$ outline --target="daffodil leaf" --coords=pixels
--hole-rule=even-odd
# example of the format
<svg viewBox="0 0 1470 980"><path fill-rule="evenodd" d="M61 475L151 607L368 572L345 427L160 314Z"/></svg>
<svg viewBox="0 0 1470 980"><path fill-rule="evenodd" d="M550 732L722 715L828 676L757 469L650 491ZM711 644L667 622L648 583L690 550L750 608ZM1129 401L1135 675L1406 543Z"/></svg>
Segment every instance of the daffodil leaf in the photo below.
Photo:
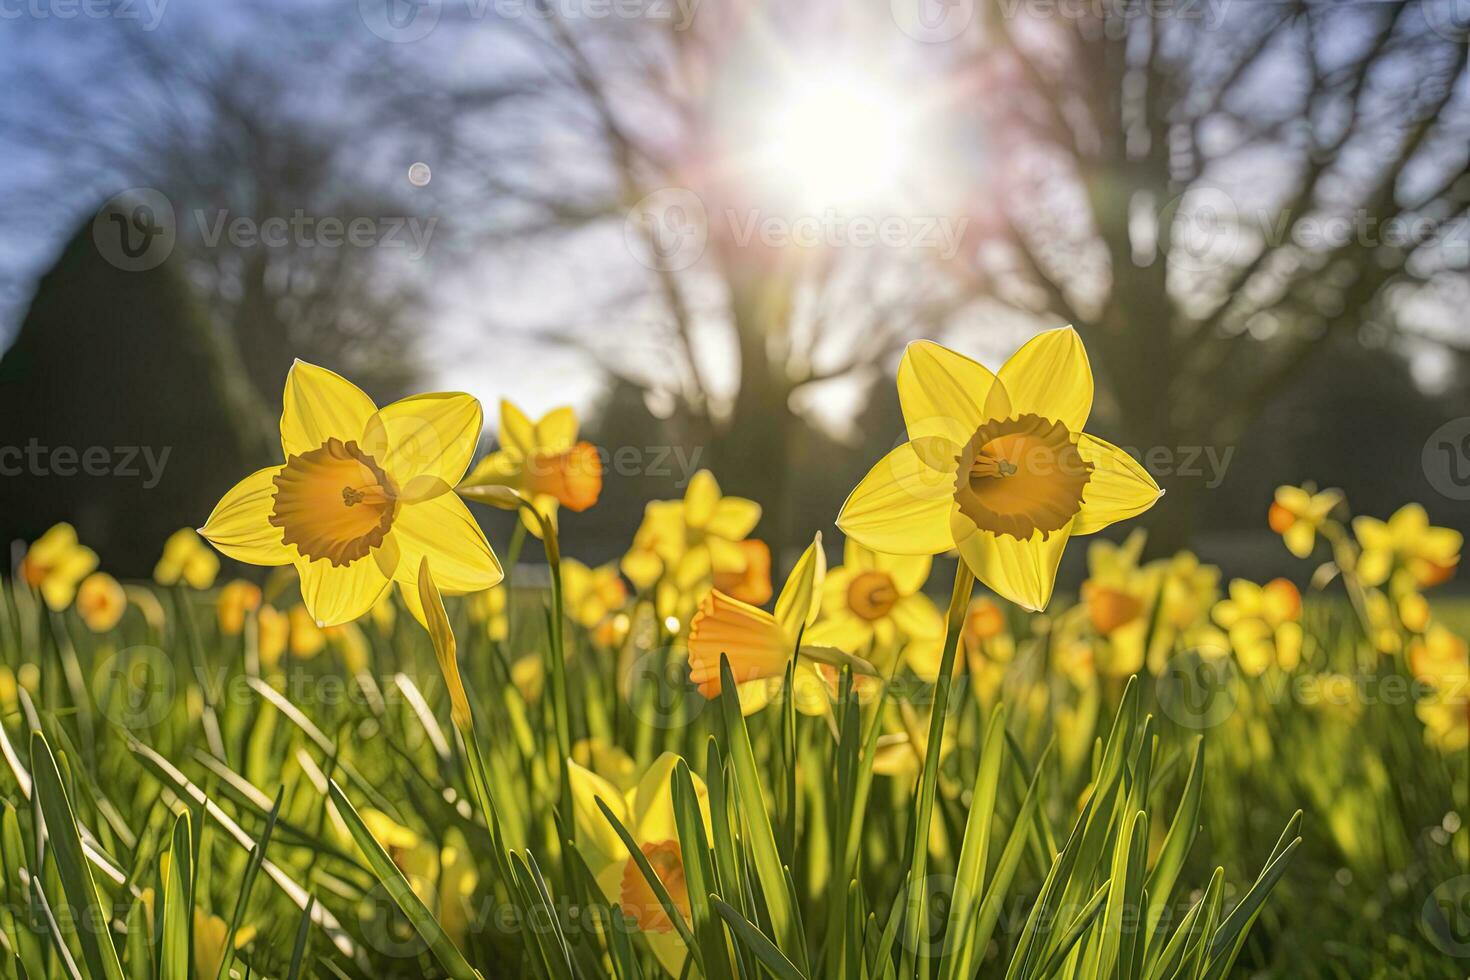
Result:
<svg viewBox="0 0 1470 980"><path fill-rule="evenodd" d="M881 673L868 661L830 646L810 645L802 645L799 650L800 656L812 661L837 667L848 666L856 673L872 677L882 677Z"/></svg>

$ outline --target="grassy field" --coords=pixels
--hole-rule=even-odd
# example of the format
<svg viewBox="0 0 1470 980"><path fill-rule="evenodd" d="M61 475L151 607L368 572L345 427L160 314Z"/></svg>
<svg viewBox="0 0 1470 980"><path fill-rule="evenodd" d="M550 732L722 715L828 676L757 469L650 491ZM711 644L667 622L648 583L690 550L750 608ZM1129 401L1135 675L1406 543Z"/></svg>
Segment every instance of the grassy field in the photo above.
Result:
<svg viewBox="0 0 1470 980"><path fill-rule="evenodd" d="M426 632L391 596L359 622L320 631L296 604L294 577L277 573L264 586L130 586L103 602L96 586L57 610L21 579L6 585L1 623L3 968L11 977L439 976L984 977L1444 977L1464 975L1462 902L1470 860L1464 742L1437 728L1417 655L1435 628L1394 620L1392 644L1330 584L1273 626L1247 628L1208 575L1186 557L1142 567L1129 547L1097 544L1085 596L1037 616L982 597L951 618L948 643L788 671L747 716L729 676L713 700L690 684L688 626L651 591L628 593L614 574L563 563L557 593L512 582L492 593L449 600ZM471 718L456 716L443 654L458 665ZM1433 621L1461 622L1464 604L1434 611Z"/></svg>

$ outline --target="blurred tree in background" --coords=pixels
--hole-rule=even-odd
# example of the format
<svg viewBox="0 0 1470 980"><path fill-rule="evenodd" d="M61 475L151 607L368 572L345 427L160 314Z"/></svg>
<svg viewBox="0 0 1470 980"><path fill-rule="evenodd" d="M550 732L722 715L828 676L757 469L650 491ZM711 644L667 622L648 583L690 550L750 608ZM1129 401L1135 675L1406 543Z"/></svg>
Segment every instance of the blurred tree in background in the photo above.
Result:
<svg viewBox="0 0 1470 980"><path fill-rule="evenodd" d="M71 240L41 282L13 345L0 358L0 467L6 491L0 514L0 541L33 540L58 520L73 522L84 540L104 551L115 573L147 577L166 537L184 522L201 519L238 472L264 465L277 450L253 423L254 394L242 392L195 297L170 265L130 273L106 261L94 245L90 221Z"/></svg>
<svg viewBox="0 0 1470 980"><path fill-rule="evenodd" d="M957 31L922 37L894 5L700 3L662 17L574 17L556 9L437 4L438 25L422 40L375 34L353 5L259 2L220 20L169 19L157 32L79 32L68 59L15 59L9 70L47 97L0 108L0 133L41 160L0 193L0 219L9 228L65 223L126 187L158 188L172 202L179 241L171 259L199 306L218 370L247 379L234 411L244 432L268 422L293 356L342 369L380 399L399 394L469 349L558 345L584 352L608 388L588 431L604 446L680 445L718 473L726 489L766 504L760 535L787 547L830 520L855 476L902 432L887 377L908 339L931 336L996 363L1036 328L1072 321L1084 335L1098 380L1097 431L1130 449L1234 453L1226 481L1160 473L1169 495L1148 517L1158 551L1215 526L1258 526L1270 483L1308 477L1381 487L1384 499L1422 496L1422 471L1411 459L1432 420L1470 414L1461 312L1468 300L1466 33L1449 0L1353 5L1310 3L1157 5L966 1L928 12L965 18ZM433 221L431 247L421 259L390 248L263 247L210 236L221 215L250 222L309 216ZM758 222L831 213L840 219L953 220L954 249L772 240ZM596 515L569 518L587 530L631 527L644 500L679 493L676 481L646 473L610 484ZM818 140L790 130L789 109L818 83L854 89L856 134L807 116ZM1291 415L1367 376L1339 441L1304 438ZM825 203L868 157L890 162L883 193ZM1353 448L1396 430L1394 465ZM76 86L79 65L107 64L107 86ZM433 160L433 183L412 187L403 177L414 160ZM865 112L866 89L887 90L891 112ZM1284 468L1280 452L1312 451Z"/></svg>

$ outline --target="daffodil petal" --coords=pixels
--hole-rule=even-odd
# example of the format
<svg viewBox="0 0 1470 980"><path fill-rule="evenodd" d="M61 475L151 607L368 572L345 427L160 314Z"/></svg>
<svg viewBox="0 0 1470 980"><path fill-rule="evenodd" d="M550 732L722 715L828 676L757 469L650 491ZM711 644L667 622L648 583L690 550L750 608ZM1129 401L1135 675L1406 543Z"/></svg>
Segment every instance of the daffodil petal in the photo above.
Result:
<svg viewBox="0 0 1470 980"><path fill-rule="evenodd" d="M749 716L763 709L780 690L784 683L783 678L766 678L737 684L736 690L742 716Z"/></svg>
<svg viewBox="0 0 1470 980"><path fill-rule="evenodd" d="M374 561L364 558L342 566L335 566L328 560L307 561L303 558L296 562L303 601L313 620L322 627L341 625L354 620L367 613L389 587L389 581Z"/></svg>
<svg viewBox="0 0 1470 980"><path fill-rule="evenodd" d="M1071 532L1069 526L1043 538L1039 532L1024 540L980 530L955 543L977 579L1005 598L1031 611L1040 611L1046 607L1053 591L1058 564Z"/></svg>
<svg viewBox="0 0 1470 980"><path fill-rule="evenodd" d="M903 414L910 440L935 435L963 446L983 422L993 416L995 395L1004 393L994 374L978 362L930 341L915 341L906 348L897 375L897 385Z"/></svg>
<svg viewBox="0 0 1470 980"><path fill-rule="evenodd" d="M429 393L401 399L376 412L365 425L362 448L379 463L398 486L401 499L412 501L429 499L452 488L464 474L474 454L481 430L482 414L478 400L464 393Z"/></svg>
<svg viewBox="0 0 1470 980"><path fill-rule="evenodd" d="M903 597L895 603L890 615L896 627L910 639L943 637L945 630L944 617L932 600L922 594L916 594Z"/></svg>
<svg viewBox="0 0 1470 980"><path fill-rule="evenodd" d="M999 376L1009 397L1012 411L1016 414L1031 413L1063 423L1074 433L1081 432L1090 413L1094 392L1093 377L1084 347L1075 330L1069 326L1040 333L1021 347L1000 369Z"/></svg>
<svg viewBox="0 0 1470 980"><path fill-rule="evenodd" d="M737 542L749 535L759 521L762 511L761 505L755 501L739 497L727 496L721 498L716 505L706 529L711 534Z"/></svg>
<svg viewBox="0 0 1470 980"><path fill-rule="evenodd" d="M928 579L932 564L932 555L894 555L883 553L874 553L874 567L889 574L898 592L902 595L910 595L919 591Z"/></svg>
<svg viewBox="0 0 1470 980"><path fill-rule="evenodd" d="M843 556L843 567L857 571L878 568L878 554L871 549L864 546L854 538L848 537L844 541Z"/></svg>
<svg viewBox="0 0 1470 980"><path fill-rule="evenodd" d="M700 470L694 475L686 489L684 500L684 516L686 524L691 528L704 529L713 517L721 498L721 491L715 476L709 470Z"/></svg>
<svg viewBox="0 0 1470 980"><path fill-rule="evenodd" d="M288 457L317 449L332 437L346 441L359 439L376 408L371 399L354 384L332 371L297 359L288 373L283 398L283 412L280 425L283 450Z"/></svg>
<svg viewBox="0 0 1470 980"><path fill-rule="evenodd" d="M806 549L789 576L775 604L775 618L793 643L799 632L814 623L820 610L823 581L826 570L826 562L821 541L821 533L817 532L811 545Z"/></svg>
<svg viewBox="0 0 1470 980"><path fill-rule="evenodd" d="M1072 534L1088 534L1100 530L1115 522L1133 517L1149 509L1163 495L1156 482L1141 465L1121 449L1103 440L1084 433L1079 439L1078 450L1085 460L1093 464L1093 469L1083 491L1081 508L1073 523Z"/></svg>
<svg viewBox="0 0 1470 980"><path fill-rule="evenodd" d="M436 583L446 593L478 592L495 586L503 579L503 571L486 538L466 506L456 495L448 494L423 502L403 506L395 519L390 533L401 552L395 579L417 588L417 570L424 555L430 558Z"/></svg>
<svg viewBox="0 0 1470 980"><path fill-rule="evenodd" d="M297 555L295 548L283 544L283 530L270 523L276 489L274 479L283 467L275 466L258 470L237 483L218 503L199 533L216 548L231 558L251 564L266 566L284 565L293 561Z"/></svg>
<svg viewBox="0 0 1470 980"><path fill-rule="evenodd" d="M947 472L936 465L943 455L928 450L941 444L937 439L920 443L906 442L890 452L874 466L848 497L837 520L838 527L846 534L873 550L895 554L940 554L954 546L948 523L955 486L954 462Z"/></svg>
<svg viewBox="0 0 1470 980"><path fill-rule="evenodd" d="M1298 522L1289 527L1283 535L1283 541L1290 552L1298 558L1305 559L1311 556L1315 546L1316 530L1310 523Z"/></svg>
<svg viewBox="0 0 1470 980"><path fill-rule="evenodd" d="M529 456L535 450L535 427L529 418L516 406L508 400L502 399L500 403L500 426L498 430L498 441L503 448L514 450L522 456Z"/></svg>
<svg viewBox="0 0 1470 980"><path fill-rule="evenodd" d="M575 443L578 429L578 421L574 410L569 407L560 407L549 412L534 425L534 437L537 450L545 452L563 452L571 448Z"/></svg>
<svg viewBox="0 0 1470 980"><path fill-rule="evenodd" d="M573 819L579 843L590 843L603 861L624 861L627 856L627 848L597 804L600 798L621 822L627 823L626 804L622 793L609 781L572 760L568 760L568 777L572 798Z"/></svg>

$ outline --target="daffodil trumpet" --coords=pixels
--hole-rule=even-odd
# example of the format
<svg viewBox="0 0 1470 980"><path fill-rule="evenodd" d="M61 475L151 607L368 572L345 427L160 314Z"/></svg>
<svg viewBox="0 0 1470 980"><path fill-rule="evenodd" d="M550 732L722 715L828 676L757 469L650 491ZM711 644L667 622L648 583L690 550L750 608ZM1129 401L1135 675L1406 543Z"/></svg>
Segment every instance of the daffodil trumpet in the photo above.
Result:
<svg viewBox="0 0 1470 980"><path fill-rule="evenodd" d="M691 622L688 643L689 677L706 699L716 699L722 690L721 658L726 658L738 689L743 714L748 715L764 707L783 686L789 666L795 679L790 693L798 710L816 716L830 710L824 682L811 665L794 659L804 631L815 622L820 611L826 564L819 531L791 572L771 612L735 599L714 588L705 596Z"/></svg>

